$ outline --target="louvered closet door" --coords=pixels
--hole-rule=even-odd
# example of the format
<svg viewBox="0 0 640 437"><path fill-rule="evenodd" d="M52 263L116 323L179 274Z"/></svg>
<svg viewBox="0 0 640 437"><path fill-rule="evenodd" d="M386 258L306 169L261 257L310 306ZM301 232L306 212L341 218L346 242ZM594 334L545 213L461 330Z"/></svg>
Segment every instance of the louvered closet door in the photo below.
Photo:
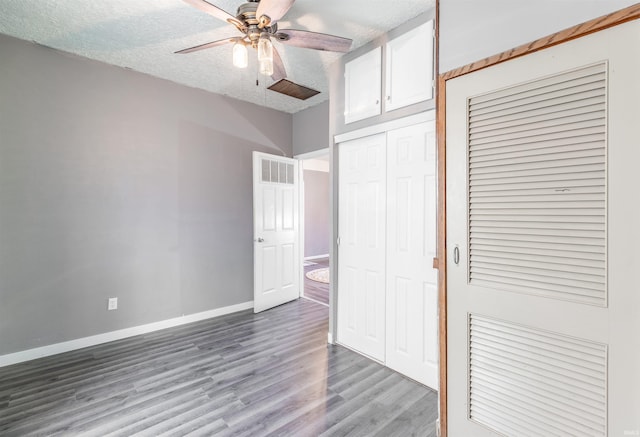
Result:
<svg viewBox="0 0 640 437"><path fill-rule="evenodd" d="M449 436L597 436L640 435L640 348L638 342L640 301L637 284L640 205L638 198L638 114L640 61L626 49L640 47L640 24L632 22L448 81L446 90L448 319L448 388Z"/></svg>

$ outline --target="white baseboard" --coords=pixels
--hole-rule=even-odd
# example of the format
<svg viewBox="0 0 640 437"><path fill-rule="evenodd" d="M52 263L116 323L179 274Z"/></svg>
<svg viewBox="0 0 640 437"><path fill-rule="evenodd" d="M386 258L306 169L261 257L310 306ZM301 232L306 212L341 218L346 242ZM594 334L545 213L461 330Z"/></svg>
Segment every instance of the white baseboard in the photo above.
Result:
<svg viewBox="0 0 640 437"><path fill-rule="evenodd" d="M35 359L75 350L151 332L220 316L248 309L253 308L253 301L250 301L238 304L216 309L151 323L73 340L40 347L0 356L0 367L6 366Z"/></svg>
<svg viewBox="0 0 640 437"><path fill-rule="evenodd" d="M325 254L321 255L317 255L313 256L305 257L304 258L305 261L318 259L329 258L330 255L328 254Z"/></svg>

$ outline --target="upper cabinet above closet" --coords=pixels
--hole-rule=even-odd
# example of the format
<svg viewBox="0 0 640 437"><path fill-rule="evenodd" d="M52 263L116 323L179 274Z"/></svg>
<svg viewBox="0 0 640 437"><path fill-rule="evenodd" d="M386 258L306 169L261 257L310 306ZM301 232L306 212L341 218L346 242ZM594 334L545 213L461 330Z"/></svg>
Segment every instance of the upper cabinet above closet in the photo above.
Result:
<svg viewBox="0 0 640 437"><path fill-rule="evenodd" d="M433 98L434 74L434 57L433 20L429 20L403 33L349 61L344 64L344 123L346 124L372 117Z"/></svg>
<svg viewBox="0 0 640 437"><path fill-rule="evenodd" d="M433 59L433 21L432 20L386 43L386 90L385 110L389 111L433 98Z"/></svg>
<svg viewBox="0 0 640 437"><path fill-rule="evenodd" d="M345 123L349 123L377 115L381 113L381 48L378 47L345 64Z"/></svg>

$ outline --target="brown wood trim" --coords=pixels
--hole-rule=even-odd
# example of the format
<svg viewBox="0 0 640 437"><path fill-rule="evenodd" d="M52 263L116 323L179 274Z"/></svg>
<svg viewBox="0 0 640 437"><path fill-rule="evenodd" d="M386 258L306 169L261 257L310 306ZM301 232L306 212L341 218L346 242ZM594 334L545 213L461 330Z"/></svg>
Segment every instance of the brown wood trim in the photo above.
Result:
<svg viewBox="0 0 640 437"><path fill-rule="evenodd" d="M516 58L572 40L630 21L640 19L640 3L572 27L532 42L439 75L439 0L436 0L435 40L436 44L435 56L437 85L436 98L436 123L438 190L437 210L438 218L437 257L434 261L434 267L437 261L438 274L439 318L439 379L440 437L447 437L448 433L447 396L447 281L446 210L446 81L450 79L476 71Z"/></svg>
<svg viewBox="0 0 640 437"><path fill-rule="evenodd" d="M640 3L637 3L624 9L600 17L558 32L512 49L450 71L443 73L444 79L446 80L466 74L541 50L596 32L630 21L640 18Z"/></svg>
<svg viewBox="0 0 640 437"><path fill-rule="evenodd" d="M439 395L440 423L441 437L447 437L447 317L447 258L446 235L446 148L445 140L446 124L445 112L446 94L446 80L439 75L437 86L436 113L437 157L437 174L438 178L437 209L438 220L437 225L438 232L437 241L438 273L438 296L439 318L439 372L440 376Z"/></svg>
<svg viewBox="0 0 640 437"><path fill-rule="evenodd" d="M436 106L437 171L437 255L433 262L438 271L438 302L439 324L439 415L440 437L447 437L448 433L447 408L447 344L446 265L446 200L445 193L446 181L445 177L446 173L445 161L446 157L444 144L445 122L444 111L446 82L439 76L439 64L440 0L436 0L435 7L435 50Z"/></svg>

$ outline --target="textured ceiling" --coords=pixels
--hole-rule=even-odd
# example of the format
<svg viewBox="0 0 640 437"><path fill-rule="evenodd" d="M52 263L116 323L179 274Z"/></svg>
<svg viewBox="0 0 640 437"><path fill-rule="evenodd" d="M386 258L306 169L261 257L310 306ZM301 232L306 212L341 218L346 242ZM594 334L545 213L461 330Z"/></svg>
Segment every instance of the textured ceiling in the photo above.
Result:
<svg viewBox="0 0 640 437"><path fill-rule="evenodd" d="M239 34L236 28L194 8L180 0L0 0L0 33L35 42L50 47L166 79L182 84L229 96L287 112L294 113L328 99L328 69L342 54L332 53L275 44L283 60L289 80L322 91L305 102L264 89L274 82L270 78L258 75L255 51L250 50L249 67L243 70L236 69L231 62L232 44L178 56L174 51ZM352 50L410 19L434 7L434 0L298 0L278 24L281 29L292 28L332 34L353 39ZM243 0L208 0L233 15ZM260 84L256 87L256 78L260 78Z"/></svg>

